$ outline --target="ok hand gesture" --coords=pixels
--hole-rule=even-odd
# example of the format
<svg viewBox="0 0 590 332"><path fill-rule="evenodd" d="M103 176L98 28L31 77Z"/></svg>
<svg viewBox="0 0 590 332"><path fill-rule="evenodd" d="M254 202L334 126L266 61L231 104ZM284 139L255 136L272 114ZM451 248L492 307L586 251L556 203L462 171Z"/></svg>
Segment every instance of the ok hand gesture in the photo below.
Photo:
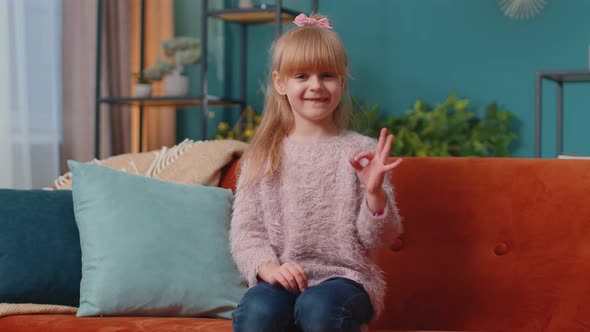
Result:
<svg viewBox="0 0 590 332"><path fill-rule="evenodd" d="M402 159L399 159L392 163L387 164L387 160L393 143L393 135L387 136L387 129L382 127L377 147L375 153L368 151L362 152L355 156L350 158L349 161L354 169L358 177L365 187L368 194L378 194L382 191L382 186L385 174L390 171L401 163ZM364 159L368 159L368 163L364 166L359 162Z"/></svg>

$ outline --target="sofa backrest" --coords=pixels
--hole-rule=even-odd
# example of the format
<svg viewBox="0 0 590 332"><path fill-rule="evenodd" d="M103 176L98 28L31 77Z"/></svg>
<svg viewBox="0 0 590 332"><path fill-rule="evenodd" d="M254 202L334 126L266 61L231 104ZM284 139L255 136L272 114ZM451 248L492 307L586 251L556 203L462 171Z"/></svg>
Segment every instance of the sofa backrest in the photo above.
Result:
<svg viewBox="0 0 590 332"><path fill-rule="evenodd" d="M386 312L374 323L372 327L408 330L536 331L590 331L590 210L590 161L570 160L492 158L406 158L395 171L392 179L400 212L404 219L405 233L378 254L379 263L387 276ZM227 173L221 182L231 188L231 178ZM235 172L235 162L227 171Z"/></svg>
<svg viewBox="0 0 590 332"><path fill-rule="evenodd" d="M405 219L405 233L394 246L380 253L380 262L388 278L386 313L376 325L402 329L504 331L590 331L590 196L590 161L571 160L484 158L407 158L396 170L393 179L400 211Z"/></svg>
<svg viewBox="0 0 590 332"><path fill-rule="evenodd" d="M239 158L235 158L233 161L228 164L222 169L219 186L226 189L232 189L235 193L238 172L239 166Z"/></svg>

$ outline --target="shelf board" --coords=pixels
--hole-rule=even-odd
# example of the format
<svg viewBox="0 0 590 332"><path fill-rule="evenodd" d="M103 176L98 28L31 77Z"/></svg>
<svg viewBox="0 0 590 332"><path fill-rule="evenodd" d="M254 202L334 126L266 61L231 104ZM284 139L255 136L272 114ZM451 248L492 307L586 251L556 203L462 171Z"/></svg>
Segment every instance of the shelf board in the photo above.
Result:
<svg viewBox="0 0 590 332"><path fill-rule="evenodd" d="M543 78L549 79L558 82L586 82L590 83L590 70L567 70L563 71L552 71L538 72L542 79Z"/></svg>
<svg viewBox="0 0 590 332"><path fill-rule="evenodd" d="M250 8L227 9L210 11L209 10L208 15L227 21L244 24L273 24L275 19L275 10L276 6L267 6L263 7L257 6ZM282 23L291 23L299 13L289 9L283 8L281 10L281 19Z"/></svg>
<svg viewBox="0 0 590 332"><path fill-rule="evenodd" d="M201 106L201 98L198 96L188 96L184 97L150 97L146 98L130 97L117 97L101 98L97 101L100 103L126 105L152 107L196 107ZM208 101L208 106L239 106L243 104L243 102L239 100L209 96Z"/></svg>

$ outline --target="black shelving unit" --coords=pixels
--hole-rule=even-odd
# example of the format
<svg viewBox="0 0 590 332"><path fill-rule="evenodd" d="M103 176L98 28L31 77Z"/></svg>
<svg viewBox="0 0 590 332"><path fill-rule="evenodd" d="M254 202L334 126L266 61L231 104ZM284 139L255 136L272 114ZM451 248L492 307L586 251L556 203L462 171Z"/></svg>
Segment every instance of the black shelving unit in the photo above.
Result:
<svg viewBox="0 0 590 332"><path fill-rule="evenodd" d="M541 120L542 104L542 82L546 79L555 82L557 85L557 100L556 123L556 132L557 140L556 145L557 155L560 155L563 151L563 91L565 83L590 83L590 70L565 70L561 71L541 71L536 73L536 83L535 122L535 158L541 158L541 134L542 124Z"/></svg>
<svg viewBox="0 0 590 332"><path fill-rule="evenodd" d="M200 79L201 87L200 95L196 96L168 97L169 96L139 98L135 97L105 97L101 95L100 87L101 73L101 39L103 7L102 0L98 0L96 61L95 104L95 146L94 150L95 158L99 159L100 145L100 104L117 105L128 105L139 106L139 146L141 152L142 140L143 113L145 107L160 107L164 106L181 107L200 107L201 140L207 138L207 116L209 106L239 106L242 110L246 105L247 57L247 26L255 24L274 24L276 37L281 35L282 23L291 23L299 12L282 7L281 0L275 0L273 5L262 5L249 8L230 8L219 10L209 10L209 0L202 0L201 39ZM208 21L209 17L241 25L241 73L240 98L235 98L213 96L208 94L207 77L207 51ZM145 0L141 0L140 31L140 66L139 70L140 76L145 66L144 58L145 24ZM312 0L312 12L318 12L318 0Z"/></svg>

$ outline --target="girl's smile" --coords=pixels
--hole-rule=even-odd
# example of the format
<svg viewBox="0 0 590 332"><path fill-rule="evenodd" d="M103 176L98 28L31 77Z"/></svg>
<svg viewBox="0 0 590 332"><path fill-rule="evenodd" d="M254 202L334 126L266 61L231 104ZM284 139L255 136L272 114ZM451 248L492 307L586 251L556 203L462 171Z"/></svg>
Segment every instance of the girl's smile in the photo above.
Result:
<svg viewBox="0 0 590 332"><path fill-rule="evenodd" d="M305 98L306 101L317 102L319 103L327 101L329 99L326 97L316 97L312 98Z"/></svg>

